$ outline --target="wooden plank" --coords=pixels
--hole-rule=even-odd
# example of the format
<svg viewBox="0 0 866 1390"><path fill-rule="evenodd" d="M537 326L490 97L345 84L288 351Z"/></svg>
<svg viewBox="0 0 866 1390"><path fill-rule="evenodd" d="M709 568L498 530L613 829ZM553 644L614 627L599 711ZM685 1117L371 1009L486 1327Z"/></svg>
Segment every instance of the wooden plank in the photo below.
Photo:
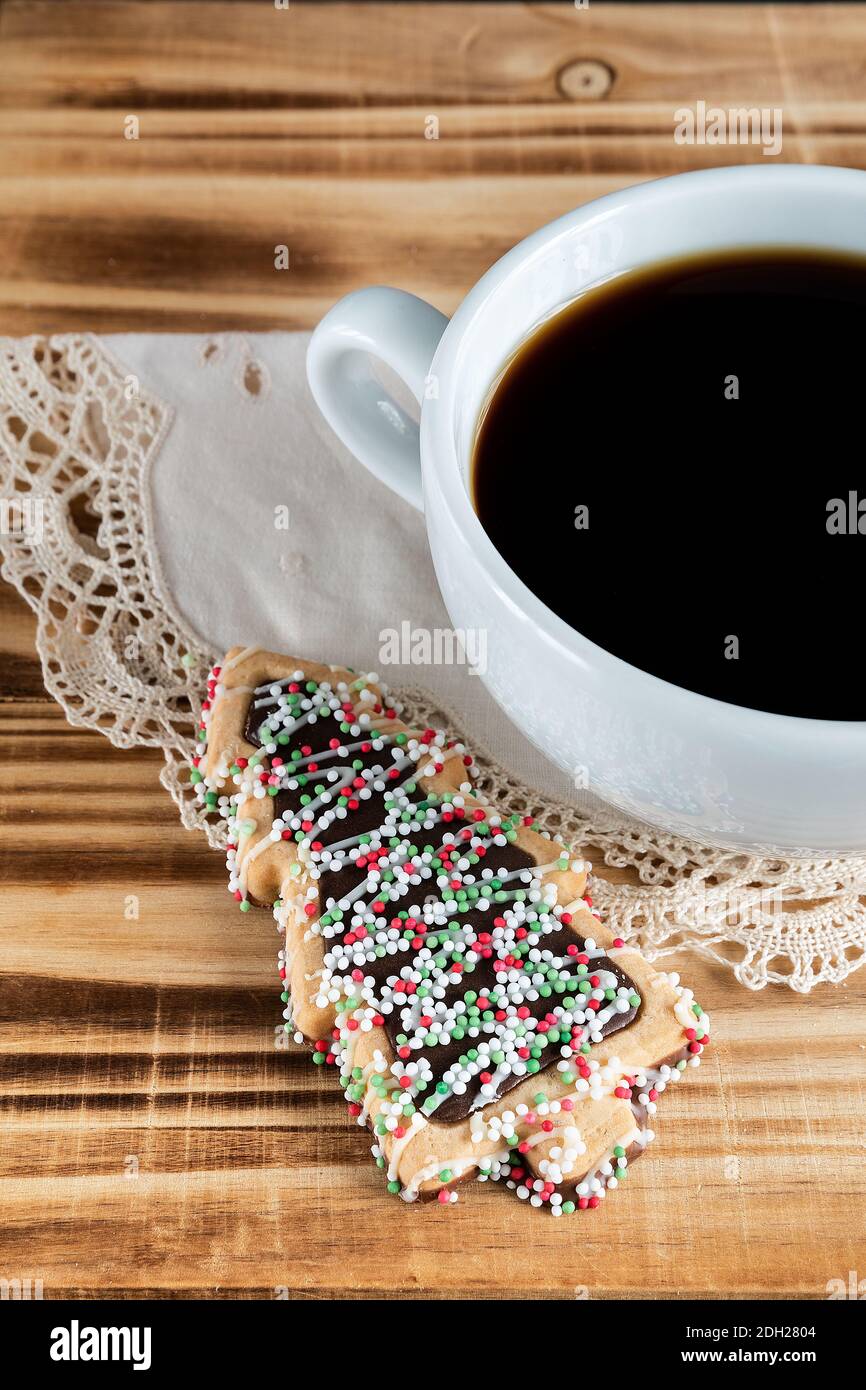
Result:
<svg viewBox="0 0 866 1390"><path fill-rule="evenodd" d="M6 584L0 582L0 656L3 660L0 675L0 702L11 699L29 699L46 698L39 659L35 649L36 623L34 615L22 598Z"/></svg>
<svg viewBox="0 0 866 1390"><path fill-rule="evenodd" d="M414 6L293 4L289 12L230 4L38 4L12 0L1 12L6 79L0 94L0 327L9 331L310 327L339 295L369 280L393 280L451 311L481 271L538 224L602 193L666 172L763 159L757 146L686 147L673 144L674 111L700 94L710 102L784 106L786 159L860 165L866 151L856 54L864 22L858 7L831 7L809 21L799 6L754 7L550 6ZM585 101L579 76L588 69L603 78L599 98ZM274 271L274 246L290 247L291 270ZM132 113L141 121L140 139L124 140L123 122ZM424 139L429 115L440 120L439 139Z"/></svg>
<svg viewBox="0 0 866 1390"><path fill-rule="evenodd" d="M571 4L429 4L327 4L293 0L288 12L263 4L161 2L129 5L122 0L64 0L60 4L5 0L0 34L8 57L3 106L107 107L135 111L175 107L211 110L425 105L433 110L469 99L475 104L508 104L555 99L562 94L561 74L576 62L603 62L613 74L611 93L621 100L693 101L698 94L722 104L758 104L791 96L790 77L796 57L796 95L803 98L854 95L862 79L859 50L864 25L860 6L828 5L817 11L798 5L592 5L580 12Z"/></svg>
<svg viewBox="0 0 866 1390"><path fill-rule="evenodd" d="M803 999L781 988L750 995L725 971L685 956L676 961L714 1016L715 1045L684 1087L662 1098L656 1144L599 1211L556 1222L477 1184L448 1212L389 1199L333 1082L284 1040L274 979L277 939L268 914L239 915L225 891L222 858L179 826L153 750L116 751L100 735L70 728L43 691L32 613L0 585L0 1092L0 1278L42 1278L46 1294L337 1298L402 1297L826 1297L827 1281L866 1267L862 1180L866 1042L866 974ZM494 257L541 222L597 194L678 169L764 159L758 150L675 146L672 111L699 98L718 104L783 105L786 159L864 165L866 122L861 63L866 14L862 6L487 6L311 5L295 0L285 15L261 4L5 2L0 17L0 331L307 326L345 289L387 278L451 308ZM293 268L277 280L272 247L289 244ZM125 115L139 114L140 139L123 139ZM440 118L439 140L423 138L428 115Z"/></svg>

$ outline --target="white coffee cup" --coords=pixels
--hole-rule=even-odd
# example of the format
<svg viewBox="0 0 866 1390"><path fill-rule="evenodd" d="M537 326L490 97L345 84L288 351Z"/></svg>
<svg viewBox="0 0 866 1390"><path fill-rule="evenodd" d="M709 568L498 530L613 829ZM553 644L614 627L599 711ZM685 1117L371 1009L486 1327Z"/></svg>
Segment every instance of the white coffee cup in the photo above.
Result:
<svg viewBox="0 0 866 1390"><path fill-rule="evenodd" d="M788 165L734 167L675 176L614 193L567 214L517 245L480 279L450 321L424 301L394 288L374 287L348 295L325 316L309 344L308 375L315 399L338 436L369 470L424 513L436 572L453 627L487 632L487 671L482 677L503 710L546 755L607 801L653 824L702 841L767 854L819 855L866 852L866 723L814 720L744 709L677 687L616 658L566 624L523 584L492 545L473 510L468 490L470 459L480 411L509 358L537 325L593 284L624 271L677 256L723 248L769 245L836 249L866 253L866 173L846 169ZM400 376L421 406L420 427L384 388L370 358L378 358ZM852 594L852 668L856 662L858 595ZM809 643L820 653L820 631Z"/></svg>

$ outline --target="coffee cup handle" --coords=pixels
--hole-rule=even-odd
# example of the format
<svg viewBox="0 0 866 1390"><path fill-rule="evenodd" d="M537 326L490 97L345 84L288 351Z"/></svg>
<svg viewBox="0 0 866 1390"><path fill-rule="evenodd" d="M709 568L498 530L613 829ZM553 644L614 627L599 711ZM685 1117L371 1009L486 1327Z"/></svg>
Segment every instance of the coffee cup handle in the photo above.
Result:
<svg viewBox="0 0 866 1390"><path fill-rule="evenodd" d="M423 510L419 425L391 398L372 370L370 356L379 359L398 375L421 405L428 391L429 368L448 319L423 299L397 289L378 286L355 291L338 302L323 318L313 334L307 351L307 376L314 399L329 425L353 454L375 476L419 510Z"/></svg>

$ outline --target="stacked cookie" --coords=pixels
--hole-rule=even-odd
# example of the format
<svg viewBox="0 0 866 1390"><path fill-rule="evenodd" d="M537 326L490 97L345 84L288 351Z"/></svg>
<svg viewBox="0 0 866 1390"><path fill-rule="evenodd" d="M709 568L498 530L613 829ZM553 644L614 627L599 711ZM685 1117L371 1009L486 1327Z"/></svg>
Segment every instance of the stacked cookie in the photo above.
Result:
<svg viewBox="0 0 866 1390"><path fill-rule="evenodd" d="M653 1137L652 1122L659 1094L698 1061L708 1038L708 1018L675 976L660 973L602 925L585 890L590 866L504 808L490 808L472 794L472 756L440 730L410 730L376 678L251 648L234 648L210 675L191 777L205 806L229 823L228 885L242 908L271 907L284 940L280 966L287 1029L312 1048L314 1062L338 1070L352 1116L373 1130L373 1154L393 1192L451 1203L464 1179L500 1180L530 1202L559 1215L597 1205Z"/></svg>

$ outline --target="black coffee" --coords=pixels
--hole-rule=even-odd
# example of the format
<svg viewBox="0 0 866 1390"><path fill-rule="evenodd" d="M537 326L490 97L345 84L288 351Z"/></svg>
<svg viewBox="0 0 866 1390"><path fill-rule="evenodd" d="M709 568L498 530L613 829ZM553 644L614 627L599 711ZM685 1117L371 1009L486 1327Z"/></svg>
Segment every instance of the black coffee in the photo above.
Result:
<svg viewBox="0 0 866 1390"><path fill-rule="evenodd" d="M866 259L787 249L750 250L679 260L621 276L588 292L544 324L519 348L491 393L478 430L473 471L475 509L495 547L531 590L574 628L615 656L677 685L738 705L813 718L866 720L861 668L863 575L866 568L866 463L863 456L866 389Z"/></svg>

